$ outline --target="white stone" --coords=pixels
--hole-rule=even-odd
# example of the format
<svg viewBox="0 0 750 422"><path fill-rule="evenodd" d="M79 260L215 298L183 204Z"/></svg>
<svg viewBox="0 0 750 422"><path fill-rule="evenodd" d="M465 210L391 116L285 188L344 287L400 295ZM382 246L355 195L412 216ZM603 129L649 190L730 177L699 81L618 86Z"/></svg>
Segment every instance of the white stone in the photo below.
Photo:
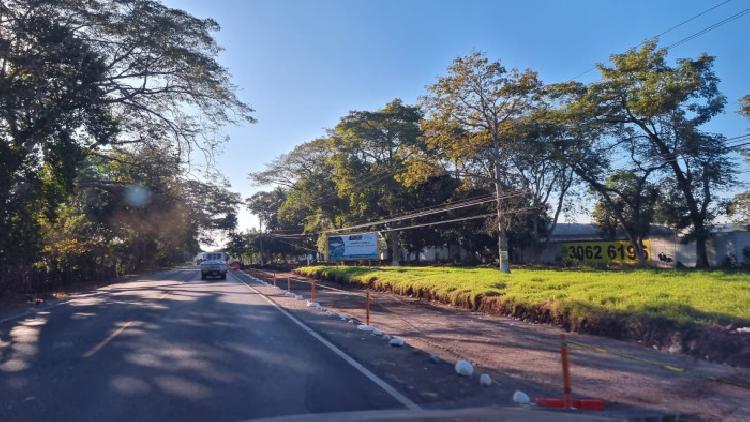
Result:
<svg viewBox="0 0 750 422"><path fill-rule="evenodd" d="M458 359L455 365L455 370L459 375L466 376L471 376L474 371L473 365L464 359Z"/></svg>
<svg viewBox="0 0 750 422"><path fill-rule="evenodd" d="M400 347L404 346L405 342L404 340L398 337L393 337L389 342L389 344L393 347Z"/></svg>
<svg viewBox="0 0 750 422"><path fill-rule="evenodd" d="M530 397L526 394L518 390L516 390L513 395L512 399L515 403L522 404L530 404L531 402Z"/></svg>
<svg viewBox="0 0 750 422"><path fill-rule="evenodd" d="M481 386L487 387L492 385L492 380L489 374L485 373L484 373L480 375L480 377L479 381Z"/></svg>

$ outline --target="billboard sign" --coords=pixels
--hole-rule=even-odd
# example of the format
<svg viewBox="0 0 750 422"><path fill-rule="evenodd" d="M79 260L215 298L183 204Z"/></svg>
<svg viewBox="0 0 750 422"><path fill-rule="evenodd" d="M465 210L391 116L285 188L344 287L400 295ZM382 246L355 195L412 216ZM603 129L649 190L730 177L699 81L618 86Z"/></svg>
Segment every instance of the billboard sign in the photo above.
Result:
<svg viewBox="0 0 750 422"><path fill-rule="evenodd" d="M368 233L364 233L341 235L332 235L327 237L329 261L335 261L357 260L366 259L379 259L378 248L378 235L375 231Z"/></svg>

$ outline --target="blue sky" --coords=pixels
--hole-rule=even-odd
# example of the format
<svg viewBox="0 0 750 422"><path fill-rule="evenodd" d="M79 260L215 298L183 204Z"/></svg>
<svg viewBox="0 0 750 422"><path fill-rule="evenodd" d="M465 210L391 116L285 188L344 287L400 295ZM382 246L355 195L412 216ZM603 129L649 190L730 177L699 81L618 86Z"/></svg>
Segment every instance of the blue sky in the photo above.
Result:
<svg viewBox="0 0 750 422"><path fill-rule="evenodd" d="M303 142L319 137L350 110L377 109L396 96L411 104L426 91L424 87L441 75L454 57L479 50L511 67L535 69L546 83L568 80L599 62L605 62L611 53L621 52L723 1L563 1L393 0L249 0L167 0L168 5L189 11L193 16L214 18L223 28L215 36L224 50L219 61L230 70L241 97L257 110L258 124L225 129L230 138L217 162L236 190L247 196L259 188L250 185L246 174ZM721 81L720 89L728 98L727 112L713 121L709 128L729 137L744 134L750 123L736 113L740 96L750 93L750 54L746 54L750 39L750 14L672 49L669 58L692 57L704 52L717 56L715 70ZM665 46L749 7L749 0L732 0L663 36L659 45ZM243 230L258 222L243 209L239 224ZM595 70L577 79L584 82L598 78Z"/></svg>

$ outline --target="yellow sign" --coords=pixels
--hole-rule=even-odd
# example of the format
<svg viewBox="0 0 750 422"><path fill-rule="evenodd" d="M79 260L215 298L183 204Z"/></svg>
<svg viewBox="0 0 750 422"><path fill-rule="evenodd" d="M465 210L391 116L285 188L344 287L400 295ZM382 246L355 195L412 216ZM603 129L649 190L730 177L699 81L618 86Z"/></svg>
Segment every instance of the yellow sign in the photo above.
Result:
<svg viewBox="0 0 750 422"><path fill-rule="evenodd" d="M630 241L624 240L618 241L586 242L574 242L561 244L563 261L579 262L589 264L603 263L612 264L637 264L638 261L635 249ZM650 261L650 240L647 239L642 242L646 259Z"/></svg>

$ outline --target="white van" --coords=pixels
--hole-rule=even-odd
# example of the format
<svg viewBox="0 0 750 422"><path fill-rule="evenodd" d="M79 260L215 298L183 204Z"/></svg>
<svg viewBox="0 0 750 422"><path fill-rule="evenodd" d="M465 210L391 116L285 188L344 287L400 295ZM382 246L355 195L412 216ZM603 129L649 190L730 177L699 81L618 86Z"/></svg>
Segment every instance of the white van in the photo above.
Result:
<svg viewBox="0 0 750 422"><path fill-rule="evenodd" d="M220 279L225 280L227 276L228 266L227 262L229 258L228 254L224 252L205 252L203 258L203 260L200 264L201 276L201 280L205 280L209 276L218 276Z"/></svg>

